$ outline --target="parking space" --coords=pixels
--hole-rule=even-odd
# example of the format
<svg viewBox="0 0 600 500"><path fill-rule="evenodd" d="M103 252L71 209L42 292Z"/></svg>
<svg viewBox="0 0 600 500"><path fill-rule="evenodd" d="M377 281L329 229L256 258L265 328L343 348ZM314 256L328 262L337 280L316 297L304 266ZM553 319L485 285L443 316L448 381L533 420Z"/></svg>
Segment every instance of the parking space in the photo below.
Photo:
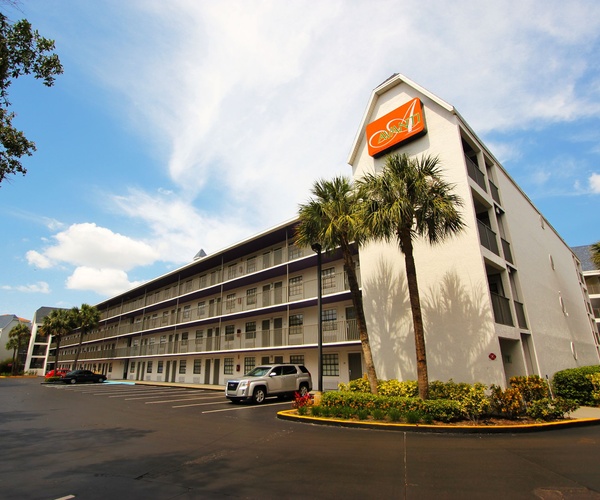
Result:
<svg viewBox="0 0 600 500"><path fill-rule="evenodd" d="M172 386L163 386L141 385L130 383L103 383L101 384L79 384L75 385L51 384L44 386L50 389L77 393L95 398L105 398L148 405L149 408L170 408L174 410L189 409L197 409L198 413L203 414L229 412L247 411L274 406L278 411L282 406L289 408L291 404L290 400L280 401L276 399L268 399L263 405L241 404L235 405L225 398L223 392L207 389L200 389Z"/></svg>

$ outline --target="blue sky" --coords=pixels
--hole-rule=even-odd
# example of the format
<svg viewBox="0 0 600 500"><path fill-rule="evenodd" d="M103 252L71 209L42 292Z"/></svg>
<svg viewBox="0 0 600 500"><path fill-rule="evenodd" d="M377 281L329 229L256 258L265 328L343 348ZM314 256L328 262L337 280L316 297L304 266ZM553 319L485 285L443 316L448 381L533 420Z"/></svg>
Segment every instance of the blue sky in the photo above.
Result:
<svg viewBox="0 0 600 500"><path fill-rule="evenodd" d="M346 161L372 89L394 73L402 73L455 107L571 247L600 241L600 62L600 2L590 1L383 1L379 0L311 1L97 0L22 0L21 11L3 7L10 19L27 18L42 35L53 39L65 70L50 90L33 79L20 79L10 88L16 123L39 150L24 162L29 172L0 184L0 221L3 238L0 247L0 313L30 318L40 306L69 307L95 303L188 262L201 248L210 253L295 216L298 204L307 200L314 180L352 172Z"/></svg>

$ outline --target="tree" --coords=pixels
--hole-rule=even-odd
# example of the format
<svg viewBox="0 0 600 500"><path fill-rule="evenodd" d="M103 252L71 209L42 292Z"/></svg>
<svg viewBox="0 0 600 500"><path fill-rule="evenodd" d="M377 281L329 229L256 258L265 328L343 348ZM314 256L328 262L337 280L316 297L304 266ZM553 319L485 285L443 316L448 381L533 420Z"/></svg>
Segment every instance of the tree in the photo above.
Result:
<svg viewBox="0 0 600 500"><path fill-rule="evenodd" d="M462 206L462 200L451 192L453 186L445 182L441 177L440 163L438 157L426 156L416 159L404 154L387 156L381 175L367 174L357 184L364 193L364 202L361 206L363 211L361 219L370 237L387 241L396 241L400 250L404 255L415 341L419 395L423 399L428 399L428 375L424 331L415 263L413 252L413 244L416 238L423 237L431 244L435 244L461 231L465 225L457 208Z"/></svg>
<svg viewBox="0 0 600 500"><path fill-rule="evenodd" d="M96 307L86 304L82 304L81 308L74 307L71 311L74 317L75 327L80 329L80 333L79 342L74 361L73 360L72 370L76 370L78 360L81 350L83 337L98 326L100 319L100 313Z"/></svg>
<svg viewBox="0 0 600 500"><path fill-rule="evenodd" d="M316 243L320 244L323 251L332 251L340 248L343 256L344 266L350 289L353 304L356 314L356 320L369 382L372 393L377 394L377 378L370 346L361 293L359 287L356 271L356 266L352 254L352 243L360 244L362 239L359 232L358 195L347 178L340 176L330 181L320 180L315 183L311 191L314 197L307 203L300 205L299 216L300 222L296 229L295 244L301 247L309 247Z"/></svg>
<svg viewBox="0 0 600 500"><path fill-rule="evenodd" d="M51 313L44 317L42 323L40 331L44 335L48 335L53 337L56 345L54 369L58 369L58 363L60 343L63 336L70 333L73 329L75 324L73 314L71 310L63 309L53 309Z"/></svg>
<svg viewBox="0 0 600 500"><path fill-rule="evenodd" d="M53 51L55 46L54 41L40 36L37 30L32 30L31 24L25 19L11 24L5 15L0 12L0 165L0 183L9 175L17 173L25 174L26 170L20 160L24 155L31 156L36 149L35 143L27 139L22 131L17 130L12 123L15 114L9 111L11 103L8 98L8 90L13 81L23 75L33 74L35 78L43 80L44 85L50 87L54 84L55 76L63 73L63 68L57 55Z"/></svg>
<svg viewBox="0 0 600 500"><path fill-rule="evenodd" d="M29 327L24 323L19 323L11 329L8 336L9 340L6 345L6 349L13 349L13 361L12 374L14 375L19 373L20 363L19 354L21 350L22 346L26 345L31 335Z"/></svg>
<svg viewBox="0 0 600 500"><path fill-rule="evenodd" d="M595 265L597 269L600 269L600 242L598 242L592 245L591 246L591 256L593 264Z"/></svg>

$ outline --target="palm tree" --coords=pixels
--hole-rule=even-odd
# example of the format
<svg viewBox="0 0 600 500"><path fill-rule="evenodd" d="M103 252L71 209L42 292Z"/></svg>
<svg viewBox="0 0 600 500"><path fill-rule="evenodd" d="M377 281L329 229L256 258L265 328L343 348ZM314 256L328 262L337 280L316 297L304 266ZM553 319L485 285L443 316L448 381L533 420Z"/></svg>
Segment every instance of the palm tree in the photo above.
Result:
<svg viewBox="0 0 600 500"><path fill-rule="evenodd" d="M63 309L53 309L51 313L44 317L41 326L41 334L54 337L56 344L54 370L58 369L58 363L60 343L63 336L69 334L73 329L75 324L73 314L71 310Z"/></svg>
<svg viewBox="0 0 600 500"><path fill-rule="evenodd" d="M31 335L29 327L24 323L19 323L11 329L9 333L9 341L6 345L6 349L13 349L13 364L12 371L13 375L19 373L19 354L22 346L26 344Z"/></svg>
<svg viewBox="0 0 600 500"><path fill-rule="evenodd" d="M591 253L592 261L598 270L599 268L600 270L600 242L594 243L596 244L591 245Z"/></svg>
<svg viewBox="0 0 600 500"><path fill-rule="evenodd" d="M425 237L432 245L461 231L465 225L457 208L462 206L462 200L451 192L453 186L445 182L441 177L441 167L438 157L427 156L412 158L405 154L388 156L381 175L368 174L356 184L364 191L363 213L361 218L370 237L387 241L396 241L405 258L406 275L414 329L419 395L423 400L428 398L428 375L423 323L413 248L414 240L418 237Z"/></svg>
<svg viewBox="0 0 600 500"><path fill-rule="evenodd" d="M355 263L352 254L352 243L361 244L358 220L358 196L347 177L339 176L330 181L322 180L316 181L311 191L314 197L305 204L300 205L299 210L300 222L296 228L295 239L295 244L300 247L309 247L316 243L320 244L323 251L331 251L341 249L344 262L344 269L348 280L353 304L356 314L356 321L371 392L377 395L377 378L370 346L361 293L358 282Z"/></svg>
<svg viewBox="0 0 600 500"><path fill-rule="evenodd" d="M74 361L73 360L72 370L76 370L78 360L81 350L83 338L86 334L93 330L98 326L100 318L100 313L96 307L86 304L82 304L81 308L74 307L71 311L73 315L75 323L75 327L80 329L80 333L79 342Z"/></svg>

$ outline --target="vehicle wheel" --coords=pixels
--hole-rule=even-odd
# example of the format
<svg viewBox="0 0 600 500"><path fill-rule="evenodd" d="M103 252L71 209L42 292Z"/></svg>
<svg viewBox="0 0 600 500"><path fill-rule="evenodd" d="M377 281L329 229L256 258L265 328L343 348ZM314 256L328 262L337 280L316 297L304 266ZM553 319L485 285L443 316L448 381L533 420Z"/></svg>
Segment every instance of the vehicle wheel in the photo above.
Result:
<svg viewBox="0 0 600 500"><path fill-rule="evenodd" d="M254 390L253 397L253 401L258 404L259 404L263 403L266 397L266 392L264 388L263 387L259 387Z"/></svg>
<svg viewBox="0 0 600 500"><path fill-rule="evenodd" d="M302 384L299 389L300 389L299 392L301 396L304 396L309 392L308 387L306 384Z"/></svg>
<svg viewBox="0 0 600 500"><path fill-rule="evenodd" d="M106 379L102 377L103 378L99 378L98 381L100 383L104 383Z"/></svg>
<svg viewBox="0 0 600 500"><path fill-rule="evenodd" d="M70 380L71 385L72 384L76 384L76 382L77 382L75 378L74 378Z"/></svg>

